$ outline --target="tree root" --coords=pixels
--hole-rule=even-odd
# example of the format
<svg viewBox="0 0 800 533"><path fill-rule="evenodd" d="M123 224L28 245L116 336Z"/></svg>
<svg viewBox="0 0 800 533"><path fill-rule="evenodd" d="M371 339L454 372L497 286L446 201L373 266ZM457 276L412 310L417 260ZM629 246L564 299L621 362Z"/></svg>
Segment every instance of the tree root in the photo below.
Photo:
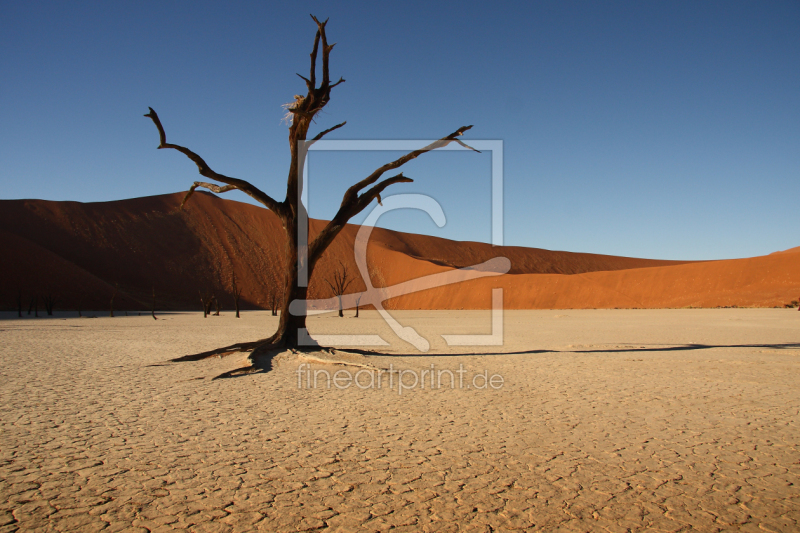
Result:
<svg viewBox="0 0 800 533"><path fill-rule="evenodd" d="M229 378L260 373L267 373L273 369L273 359L280 353L288 349L308 363L342 365L352 366L362 368L377 368L372 365L348 360L334 355L338 352L360 356L383 355L379 352L355 349L351 350L338 350L317 345L298 347L287 347L286 342L282 340L274 343L274 337L251 342L239 343L194 354L186 355L168 360L170 363L194 361L198 361L214 357L220 357L243 352L250 352L247 365L224 372L212 378L214 380ZM320 351L329 356L320 356Z"/></svg>

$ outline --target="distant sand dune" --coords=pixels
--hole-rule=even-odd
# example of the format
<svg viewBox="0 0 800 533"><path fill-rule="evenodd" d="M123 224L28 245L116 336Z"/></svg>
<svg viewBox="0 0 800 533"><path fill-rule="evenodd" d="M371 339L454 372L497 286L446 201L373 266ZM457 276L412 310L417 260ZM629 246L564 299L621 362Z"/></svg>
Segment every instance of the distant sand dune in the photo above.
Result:
<svg viewBox="0 0 800 533"><path fill-rule="evenodd" d="M14 309L20 290L26 309L33 295L53 294L59 309L106 309L117 285L117 309L148 310L155 288L158 309L199 309L199 291L214 293L226 308L232 307L232 272L243 291L244 308L267 308L282 278L283 232L276 217L267 209L222 199L207 193L197 193L183 210L178 211L182 193L109 202L94 203L0 200L0 246L11 260L1 266L0 307ZM486 243L462 242L377 229L373 231L368 251L369 263L375 271L373 282L399 283L428 274L474 265L500 255L511 259L510 275L411 294L390 302L393 308L481 309L490 307L491 287L504 287L507 308L579 308L721 306L778 306L800 297L799 247L758 258L708 262L665 261L514 247L493 247ZM342 259L357 273L352 253L357 226L348 226L329 249L311 279L310 298L330 297L325 280ZM321 230L325 221L311 220L312 235ZM352 290L364 290L364 284L358 279Z"/></svg>

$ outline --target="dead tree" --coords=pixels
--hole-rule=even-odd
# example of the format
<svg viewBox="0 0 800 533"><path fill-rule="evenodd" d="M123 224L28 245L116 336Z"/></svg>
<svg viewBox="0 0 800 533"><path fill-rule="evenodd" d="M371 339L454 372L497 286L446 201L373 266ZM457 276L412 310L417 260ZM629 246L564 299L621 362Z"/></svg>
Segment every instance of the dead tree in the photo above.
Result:
<svg viewBox="0 0 800 533"><path fill-rule="evenodd" d="M271 316L277 316L278 300L277 292L276 292L272 294L271 303Z"/></svg>
<svg viewBox="0 0 800 533"><path fill-rule="evenodd" d="M220 305L219 301L214 294L213 296L212 294L212 300L214 304L215 308L215 316L220 316Z"/></svg>
<svg viewBox="0 0 800 533"><path fill-rule="evenodd" d="M271 302L271 316L278 316L278 310L279 302L281 302L283 298L283 292L285 292L285 287L282 291L280 297L277 292L277 287L272 295Z"/></svg>
<svg viewBox="0 0 800 533"><path fill-rule="evenodd" d="M156 298L154 286L153 285L152 292L152 300L151 311L151 315L154 320L157 320L157 317L155 315L155 308Z"/></svg>
<svg viewBox="0 0 800 533"><path fill-rule="evenodd" d="M356 311L355 318L358 318L359 316L359 308L361 299L363 295L363 293L361 293L357 296L356 301L356 305L355 309Z"/></svg>
<svg viewBox="0 0 800 533"><path fill-rule="evenodd" d="M203 292L199 291L201 303L203 311L203 317L205 318L211 314L211 308L214 302L215 298L214 294L206 294L204 297Z"/></svg>
<svg viewBox="0 0 800 533"><path fill-rule="evenodd" d="M285 286L281 286L280 293L278 291L278 283L274 281L271 297L271 316L278 316L278 308L283 299L286 290Z"/></svg>
<svg viewBox="0 0 800 533"><path fill-rule="evenodd" d="M306 281L311 279L315 267L324 252L352 217L363 211L391 185L414 181L401 173L381 180L387 172L394 170L423 154L454 142L471 149L459 139L472 126L464 126L436 141L382 166L346 190L337 213L316 236L313 241L308 242L308 227L299 225L307 219L307 210L301 199L303 166L308 145L321 139L327 134L344 126L343 122L322 131L308 140L308 130L315 118L330 100L332 89L344 82L343 77L331 84L328 61L335 44L328 44L326 29L327 21L321 22L312 16L317 28L310 59L310 69L308 77L297 75L305 81L307 95L295 95L294 101L286 106L290 123L288 136L291 161L289 166L285 199L279 202L249 182L214 172L202 157L184 146L168 143L164 128L156 112L151 107L145 116L152 120L158 131L160 140L159 149L174 149L184 154L196 164L201 175L217 183L195 181L182 202L183 206L197 188L204 188L216 193L240 190L274 212L280 219L287 238L284 258L285 288L281 303L281 313L277 331L270 337L253 342L242 343L212 351L204 355L242 350L287 346L297 347L306 329L306 302L308 289ZM301 304L301 311L296 314L288 312L292 301ZM317 60L321 49L321 81L317 76ZM305 241L301 240L298 235L299 227L305 227Z"/></svg>
<svg viewBox="0 0 800 533"><path fill-rule="evenodd" d="M349 276L347 268L340 260L340 268L338 268L334 271L332 281L328 279L325 280L333 292L333 295L337 297L339 302L339 307L338 316L343 318L342 296L353 280Z"/></svg>
<svg viewBox="0 0 800 533"><path fill-rule="evenodd" d="M239 305L241 293L241 289L237 287L235 273L232 276L232 294L234 298L235 310L236 314L236 318L240 318L240 305Z"/></svg>

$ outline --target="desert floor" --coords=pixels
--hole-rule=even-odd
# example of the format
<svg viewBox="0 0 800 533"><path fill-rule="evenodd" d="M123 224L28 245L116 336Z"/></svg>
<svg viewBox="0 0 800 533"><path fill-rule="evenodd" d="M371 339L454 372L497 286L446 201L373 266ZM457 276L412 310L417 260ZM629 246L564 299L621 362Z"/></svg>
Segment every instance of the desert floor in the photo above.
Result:
<svg viewBox="0 0 800 533"><path fill-rule="evenodd" d="M277 319L263 312L249 312L237 321L230 312L205 319L198 313L127 317L17 319L6 313L0 323L0 530L122 531L337 530L460 531L553 530L576 531L797 530L800 526L800 312L786 309L506 311L503 347L447 348L439 334L490 333L489 311L401 311L393 314L431 340L432 351L422 355L397 339L373 311L357 319L322 316L309 319L311 334L378 333L393 344L385 350L397 355L351 360L404 371L407 386L424 370L463 372L463 383L451 382L446 372L439 387L405 389L370 386L366 369L358 386L326 388L323 370L357 372L359 367L312 366L320 382L310 388L298 355L276 358L273 371L211 381L212 377L241 364L243 355L188 363L165 363L166 359L272 333ZM483 387L482 372L503 378L502 388Z"/></svg>

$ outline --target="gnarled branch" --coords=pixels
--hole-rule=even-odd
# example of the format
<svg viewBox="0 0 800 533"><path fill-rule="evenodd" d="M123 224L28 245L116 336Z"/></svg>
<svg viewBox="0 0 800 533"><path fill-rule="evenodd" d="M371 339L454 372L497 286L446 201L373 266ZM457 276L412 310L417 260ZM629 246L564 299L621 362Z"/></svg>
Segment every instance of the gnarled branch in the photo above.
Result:
<svg viewBox="0 0 800 533"><path fill-rule="evenodd" d="M280 204L258 188L246 181L220 174L212 170L204 160L197 154L185 147L178 145L167 143L165 131L156 112L150 106L149 113L144 115L153 121L159 132L160 142L158 149L168 148L177 150L185 155L197 165L199 173L206 177L231 186L231 188L221 188L218 192L224 192L233 188L239 189L279 215L283 218L283 210ZM183 201L182 206L198 186L209 188L209 184L201 182L195 182Z"/></svg>
<svg viewBox="0 0 800 533"><path fill-rule="evenodd" d="M361 194L362 190L378 181L385 172L397 168L414 159L420 155L455 142L469 149L478 151L464 143L457 138L470 129L472 125L462 127L449 135L438 140L420 149L411 152L393 161L378 168L366 178L348 188L344 195L338 212L312 242L309 248L309 257L312 262L317 260L350 219L362 211L375 199L381 202L381 193L389 186L398 183L414 182L401 173L377 184Z"/></svg>
<svg viewBox="0 0 800 533"><path fill-rule="evenodd" d="M380 204L381 200L380 194L388 187L397 183L406 183L413 182L412 179L405 176L401 173L396 176L387 179L375 185L367 191L357 197L351 202L346 205L342 205L337 213L334 217L316 237L311 243L309 247L309 253L310 261L315 262L344 227L351 218L361 212L370 204L373 199L377 199Z"/></svg>
<svg viewBox="0 0 800 533"><path fill-rule="evenodd" d="M398 183L408 183L413 182L413 179L404 176L400 173L379 183L360 195L356 203L353 207L351 218L359 213L369 205L373 199L377 199L380 204L381 202L380 193L391 185Z"/></svg>
<svg viewBox="0 0 800 533"><path fill-rule="evenodd" d="M238 187L234 185L226 185L221 187L217 185L204 182L194 182L194 183L187 192L182 201L180 207L182 209L195 190L195 189L199 187L206 188L216 193L222 193L226 192L230 190L238 189Z"/></svg>
<svg viewBox="0 0 800 533"><path fill-rule="evenodd" d="M451 134L428 145L422 148L409 153L395 160L380 167L367 177L350 187L344 194L341 206L343 208L348 204L354 202L358 197L359 192L366 187L374 183L386 172L397 168L414 159L424 153L446 146L454 141L467 148L477 151L456 138L473 127L471 125L460 128Z"/></svg>

